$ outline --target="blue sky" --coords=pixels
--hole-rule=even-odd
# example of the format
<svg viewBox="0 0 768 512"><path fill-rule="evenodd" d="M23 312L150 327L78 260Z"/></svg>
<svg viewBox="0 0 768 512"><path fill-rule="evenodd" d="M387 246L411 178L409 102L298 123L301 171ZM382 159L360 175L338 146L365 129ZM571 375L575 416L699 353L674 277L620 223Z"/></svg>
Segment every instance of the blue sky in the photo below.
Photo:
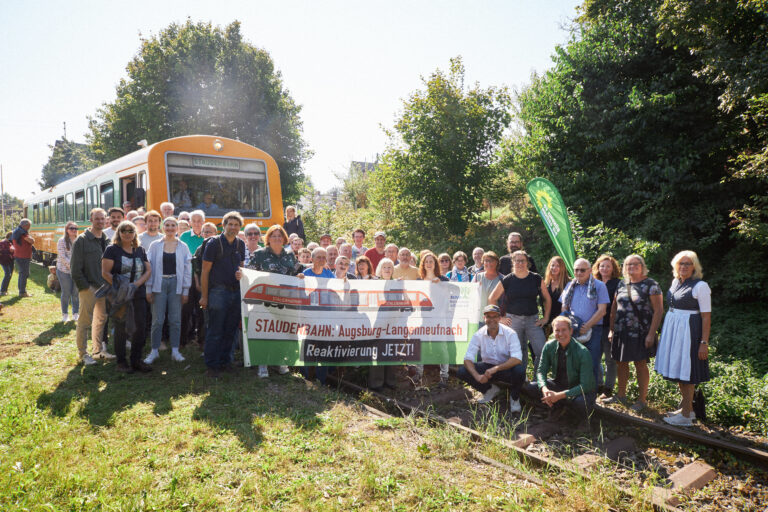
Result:
<svg viewBox="0 0 768 512"><path fill-rule="evenodd" d="M422 86L421 79L438 68L447 69L450 57L463 56L468 84L479 82L481 86L519 87L527 83L532 72L549 68L554 47L569 40L567 29L580 2L571 0L533 1L347 1L143 1L41 1L3 0L0 4L0 155L6 191L23 198L36 190L41 169L50 155L49 145L62 135L65 121L69 140L84 141L88 119L102 103L114 100L116 83L125 76L125 65L138 52L140 35L155 35L171 22L208 21L223 26L239 19L244 40L268 51L282 74L285 86L301 108L305 139L314 155L304 169L319 189L326 190L337 184L334 175L345 171L351 160L373 160L387 145L382 126L391 127L405 97Z"/></svg>

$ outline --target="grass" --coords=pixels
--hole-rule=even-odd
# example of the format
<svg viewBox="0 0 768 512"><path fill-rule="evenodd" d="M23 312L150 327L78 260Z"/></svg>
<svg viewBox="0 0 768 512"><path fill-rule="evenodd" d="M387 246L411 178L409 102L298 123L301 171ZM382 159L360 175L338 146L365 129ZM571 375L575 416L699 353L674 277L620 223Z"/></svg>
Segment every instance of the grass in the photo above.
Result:
<svg viewBox="0 0 768 512"><path fill-rule="evenodd" d="M186 349L187 362L173 364L164 352L150 375L126 375L115 372L114 363L85 367L77 364L73 324L61 324L57 296L44 290L45 270L34 266L29 288L33 298L7 298L0 322L0 510L535 510L600 509L594 497L606 494L602 486L575 480L564 483L566 498L550 495L493 467L474 462L470 440L463 434L411 417L392 419L373 418L346 395L290 375L259 380L253 371L242 369L217 381L207 380L199 351ZM622 503L613 498L606 501L621 509L644 509L643 503ZM500 456L499 449L488 446L483 449Z"/></svg>

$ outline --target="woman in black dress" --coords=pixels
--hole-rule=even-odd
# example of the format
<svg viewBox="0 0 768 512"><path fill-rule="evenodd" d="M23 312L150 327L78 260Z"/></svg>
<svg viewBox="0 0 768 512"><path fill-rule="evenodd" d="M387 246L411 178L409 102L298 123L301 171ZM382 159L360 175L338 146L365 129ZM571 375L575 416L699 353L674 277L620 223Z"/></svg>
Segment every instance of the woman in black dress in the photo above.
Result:
<svg viewBox="0 0 768 512"><path fill-rule="evenodd" d="M660 324L663 312L663 301L660 287L656 281L647 277L647 268L643 258L636 253L625 258L623 265L624 280L619 282L611 312L609 338L612 343L612 358L617 362L618 376L618 391L612 401L626 403L626 391L629 375L629 362L634 362L638 381L639 393L638 401L629 408L638 413L647 406L647 397L649 382L648 360L653 354L657 330Z"/></svg>
<svg viewBox="0 0 768 512"><path fill-rule="evenodd" d="M559 256L555 256L550 259L546 269L544 283L551 298L551 307L549 317L547 318L544 330L547 337L552 333L552 328L551 323L554 318L560 315L562 308L560 301L560 297L565 287L569 280L564 260ZM544 307L542 298L539 306Z"/></svg>

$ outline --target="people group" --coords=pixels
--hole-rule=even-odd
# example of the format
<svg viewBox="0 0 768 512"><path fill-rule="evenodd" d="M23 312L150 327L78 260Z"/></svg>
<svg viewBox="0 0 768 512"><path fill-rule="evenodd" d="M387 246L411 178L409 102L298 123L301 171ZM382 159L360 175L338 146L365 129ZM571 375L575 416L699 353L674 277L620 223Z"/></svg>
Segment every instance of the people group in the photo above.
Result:
<svg viewBox="0 0 768 512"><path fill-rule="evenodd" d="M185 361L180 348L195 340L203 351L209 377L231 370L241 333L239 281L243 267L302 278L414 280L479 283L482 317L456 376L483 394L481 403L493 400L505 386L509 391L511 412L520 411L520 393L559 413L569 409L587 417L596 400L624 405L639 413L646 408L650 375L649 360L655 356L655 372L678 384L682 398L680 408L663 418L670 424L685 426L694 422L693 399L695 385L709 379L708 355L711 315L711 294L694 251L679 252L671 261L673 281L666 295L668 310L664 316L664 298L659 284L649 277L644 259L635 253L626 257L621 264L611 255L601 255L592 265L585 257L575 260L571 279L562 257L552 256L541 276L532 257L524 250L522 234L513 231L506 239L508 253L501 256L476 246L469 257L461 251L437 254L426 248L417 253L388 242L385 231L375 231L371 248L365 246L366 231L356 228L348 239L324 234L315 242L306 242L303 222L293 206L286 208L286 223L269 227L263 236L257 224L245 224L237 211L224 215L220 235L201 209L174 215L175 205L163 202L159 211L90 210L90 225L83 229L69 221L59 242L56 271L61 287L62 321L77 321L76 336L79 358L88 366L100 359L115 359L118 372L148 372L169 343L173 362ZM25 219L0 244L0 259L5 275L0 292L6 295L14 261L19 274L19 295L24 298L33 242L29 220ZM371 389L396 386L396 366L369 367L368 384ZM627 401L630 362L634 365L639 394L634 404ZM423 375L423 366L415 365L409 373L418 387ZM448 382L449 364L440 364L440 386ZM328 367L317 367L315 376L324 382ZM268 366L258 365L258 377L268 378ZM114 356L107 347L110 331L114 339ZM151 347L146 358L142 352L148 336ZM87 336L90 328L93 349L88 353ZM277 368L278 373L288 373L286 365ZM526 383L529 366L533 377Z"/></svg>

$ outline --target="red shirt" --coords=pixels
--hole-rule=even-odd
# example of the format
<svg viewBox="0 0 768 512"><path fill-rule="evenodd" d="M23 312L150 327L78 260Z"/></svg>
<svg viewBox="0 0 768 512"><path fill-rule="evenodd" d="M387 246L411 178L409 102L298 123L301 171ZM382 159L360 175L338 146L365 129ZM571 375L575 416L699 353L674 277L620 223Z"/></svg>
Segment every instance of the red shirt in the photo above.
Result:
<svg viewBox="0 0 768 512"><path fill-rule="evenodd" d="M25 234L20 238L21 244L14 240L13 245L15 249L15 257L24 259L25 258L32 258L32 245L29 241L30 236Z"/></svg>
<svg viewBox="0 0 768 512"><path fill-rule="evenodd" d="M365 256L370 259L373 267L370 273L375 275L380 260L384 258L384 250L380 254L375 247L366 251Z"/></svg>

